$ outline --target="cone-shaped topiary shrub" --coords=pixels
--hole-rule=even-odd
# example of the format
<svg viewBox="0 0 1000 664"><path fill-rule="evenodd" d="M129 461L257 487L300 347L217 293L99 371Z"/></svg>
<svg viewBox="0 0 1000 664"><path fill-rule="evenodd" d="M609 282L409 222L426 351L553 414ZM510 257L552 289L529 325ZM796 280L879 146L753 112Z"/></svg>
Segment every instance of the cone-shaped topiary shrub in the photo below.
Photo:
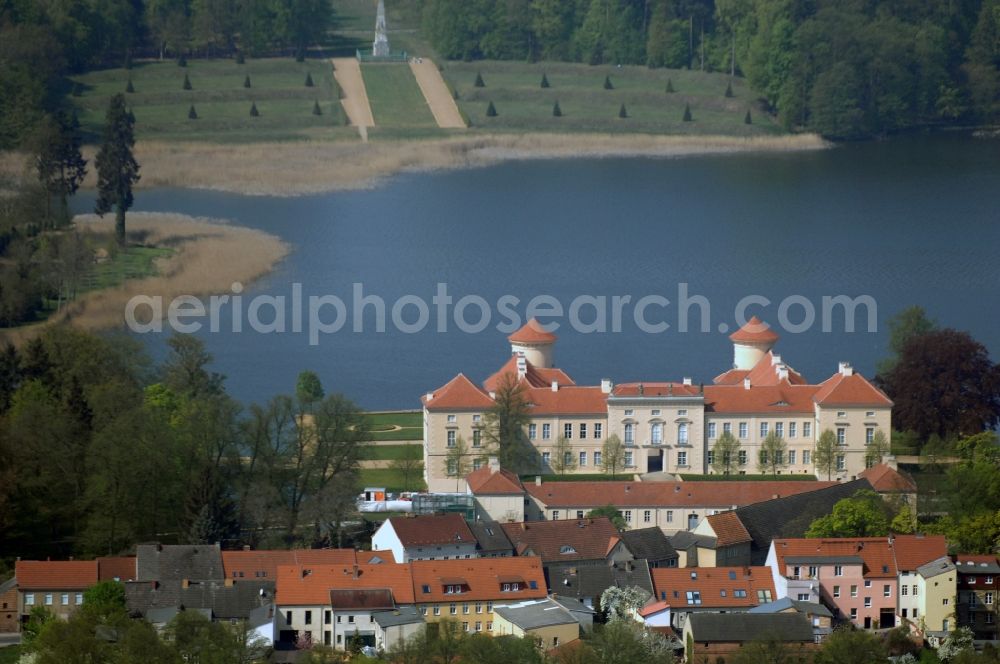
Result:
<svg viewBox="0 0 1000 664"><path fill-rule="evenodd" d="M683 116L683 122L689 122L693 120L689 104L686 104Z"/></svg>
<svg viewBox="0 0 1000 664"><path fill-rule="evenodd" d="M668 78L668 80L666 86L666 93L674 93L675 89L672 83L672 79Z"/></svg>
<svg viewBox="0 0 1000 664"><path fill-rule="evenodd" d="M485 83L482 77L480 72L477 72L476 78L474 83L474 87L481 88L485 87Z"/></svg>
<svg viewBox="0 0 1000 664"><path fill-rule="evenodd" d="M251 81L249 75L246 75L245 78L243 85L244 88L251 88Z"/></svg>
<svg viewBox="0 0 1000 664"><path fill-rule="evenodd" d="M751 112L752 111L748 110L747 111L744 118L744 123L748 125L752 125L752 119Z"/></svg>
<svg viewBox="0 0 1000 664"><path fill-rule="evenodd" d="M544 89L549 88L550 86L549 82L545 73L544 72L540 83L540 87Z"/></svg>
<svg viewBox="0 0 1000 664"><path fill-rule="evenodd" d="M562 117L562 113L558 100L554 102L554 104L552 113L554 117Z"/></svg>
<svg viewBox="0 0 1000 664"><path fill-rule="evenodd" d="M487 108L486 113L486 117L496 117L498 114L494 105L492 101L490 101Z"/></svg>
<svg viewBox="0 0 1000 664"><path fill-rule="evenodd" d="M628 118L628 115L626 107L624 103L623 102L620 107L618 115L619 118L623 119Z"/></svg>
<svg viewBox="0 0 1000 664"><path fill-rule="evenodd" d="M318 100L314 102L314 106L312 112L313 115L318 116L322 115L322 111L320 105L318 104Z"/></svg>
<svg viewBox="0 0 1000 664"><path fill-rule="evenodd" d="M254 101L252 104L250 111L250 116L253 117L257 117L259 116L259 112Z"/></svg>
<svg viewBox="0 0 1000 664"><path fill-rule="evenodd" d="M314 83L310 72L307 72L307 75L305 81L305 87L314 87Z"/></svg>
<svg viewBox="0 0 1000 664"><path fill-rule="evenodd" d="M732 98L734 95L732 87L731 82L728 82L727 85L724 95L727 98Z"/></svg>
<svg viewBox="0 0 1000 664"><path fill-rule="evenodd" d="M188 119L193 120L198 119L198 116L195 108L193 104L192 104L189 109L188 114Z"/></svg>
<svg viewBox="0 0 1000 664"><path fill-rule="evenodd" d="M184 90L191 90L192 86L189 78L187 74L185 74L184 81L182 86Z"/></svg>
<svg viewBox="0 0 1000 664"><path fill-rule="evenodd" d="M611 81L610 76L606 76L603 86L604 90L610 90L614 89L614 87Z"/></svg>
<svg viewBox="0 0 1000 664"><path fill-rule="evenodd" d="M134 93L135 91L133 83L130 77L127 82L126 89L126 93Z"/></svg>

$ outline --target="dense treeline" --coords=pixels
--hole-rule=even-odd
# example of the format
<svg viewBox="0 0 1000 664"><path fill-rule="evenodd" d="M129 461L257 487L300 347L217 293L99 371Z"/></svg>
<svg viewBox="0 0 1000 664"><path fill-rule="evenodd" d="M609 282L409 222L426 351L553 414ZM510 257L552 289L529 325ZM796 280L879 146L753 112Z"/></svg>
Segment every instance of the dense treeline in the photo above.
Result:
<svg viewBox="0 0 1000 664"><path fill-rule="evenodd" d="M97 337L65 327L54 328L19 351L10 346L0 353L0 558L118 552L140 541L217 542L282 545L338 539L357 494L359 455L368 435L358 409L340 394L325 396L316 376L306 373L295 396L277 396L269 403L243 409L225 393L223 378L207 369L210 359L196 338L180 335L170 340L171 355L157 368L127 339Z"/></svg>
<svg viewBox="0 0 1000 664"><path fill-rule="evenodd" d="M806 128L834 138L856 138L884 134L921 125L994 122L1000 117L1000 0L958 0L946 3L925 3L900 0L444 0L422 0L424 30L438 51L454 59L558 59L600 64L645 64L651 67L687 67L730 72L745 76L766 104L790 128Z"/></svg>
<svg viewBox="0 0 1000 664"><path fill-rule="evenodd" d="M20 145L29 138L46 115L58 112L70 87L65 75L103 66L128 66L133 56L178 57L189 55L225 55L240 51L250 55L281 53L303 58L306 49L323 41L334 19L329 0L54 0L44 3L33 0L0 0L0 149Z"/></svg>

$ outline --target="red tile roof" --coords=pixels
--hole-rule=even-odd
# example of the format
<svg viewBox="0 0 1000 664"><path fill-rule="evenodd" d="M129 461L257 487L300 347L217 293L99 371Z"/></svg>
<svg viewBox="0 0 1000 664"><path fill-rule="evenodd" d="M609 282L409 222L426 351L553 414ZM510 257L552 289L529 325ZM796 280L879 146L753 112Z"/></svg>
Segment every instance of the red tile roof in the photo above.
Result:
<svg viewBox="0 0 1000 664"><path fill-rule="evenodd" d="M802 375L782 361L780 357L775 355L772 351L768 351L752 369L731 369L714 378L713 383L717 385L742 385L745 378L750 378L752 386L772 386L787 383L795 385L806 385L807 381ZM786 379L781 379L778 370L779 365L787 369L788 375Z"/></svg>
<svg viewBox="0 0 1000 664"><path fill-rule="evenodd" d="M241 550L221 552L225 578L259 578L276 579L278 565L353 565L357 560L356 552L352 549L305 549L301 550Z"/></svg>
<svg viewBox="0 0 1000 664"><path fill-rule="evenodd" d="M735 385L708 385L704 387L706 412L750 413L774 413L813 414L815 410L813 399L817 386L783 384L771 386L758 385L746 390L741 382Z"/></svg>
<svg viewBox="0 0 1000 664"><path fill-rule="evenodd" d="M476 540L461 514L452 513L441 515L424 515L409 517L391 517L387 520L391 525L398 538L404 547L450 544L475 544Z"/></svg>
<svg viewBox="0 0 1000 664"><path fill-rule="evenodd" d="M520 555L529 550L546 562L605 559L609 552L619 540L617 530L608 518L594 518L522 522L501 524L505 533Z"/></svg>
<svg viewBox="0 0 1000 664"><path fill-rule="evenodd" d="M550 387L525 389L524 398L531 406L531 414L536 416L553 414L564 415L568 414L597 415L605 416L607 414L606 395L599 386L595 387L567 386L554 391Z"/></svg>
<svg viewBox="0 0 1000 664"><path fill-rule="evenodd" d="M699 386L673 382L634 382L617 384L613 389L614 397L661 396L697 396L701 393Z"/></svg>
<svg viewBox="0 0 1000 664"><path fill-rule="evenodd" d="M733 368L728 370L717 376L713 379L713 384L720 385L732 385L741 384L743 380L750 372L750 370Z"/></svg>
<svg viewBox="0 0 1000 664"><path fill-rule="evenodd" d="M548 596L541 560L536 557L510 557L506 558L485 558L462 560L425 560L412 562L413 595L416 603L451 601L461 602L468 601L503 600L518 601L526 599L540 599ZM502 583L516 583L520 586L518 591L502 591ZM448 585L461 587L462 593L446 593Z"/></svg>
<svg viewBox="0 0 1000 664"><path fill-rule="evenodd" d="M708 516L707 519L713 530L717 539L717 546L728 546L743 543L747 543L752 542L752 538L747 530L735 512L728 511Z"/></svg>
<svg viewBox="0 0 1000 664"><path fill-rule="evenodd" d="M472 493L479 495L520 495L524 493L524 488L517 475L501 468L495 472L487 465L471 473L466 477L466 481Z"/></svg>
<svg viewBox="0 0 1000 664"><path fill-rule="evenodd" d="M494 402L487 393L473 383L464 374L459 373L456 377L432 393L429 399L427 394L422 397L422 401L427 410L460 409L472 409L483 410L492 407Z"/></svg>
<svg viewBox="0 0 1000 664"><path fill-rule="evenodd" d="M18 580L18 585L21 590L80 590L88 588L98 582L99 578L97 561L28 561L20 560L15 562L15 576Z"/></svg>
<svg viewBox="0 0 1000 664"><path fill-rule="evenodd" d="M885 464L878 464L859 473L860 477L866 478L875 490L880 493L917 493L917 486L910 476L892 468Z"/></svg>
<svg viewBox="0 0 1000 664"><path fill-rule="evenodd" d="M536 367L529 361L525 359L525 378L531 387L550 387L553 380L562 386L575 384L571 377L560 368L544 368ZM484 381L483 388L488 392L496 392L504 377L509 376L516 380L518 376L518 355L512 355L508 361L496 372Z"/></svg>
<svg viewBox="0 0 1000 664"><path fill-rule="evenodd" d="M657 568L650 570L655 591L654 600L660 607L648 612L654 612L670 606L675 609L682 609L689 606L686 596L687 591L700 591L701 601L699 608L722 608L753 607L759 605L757 591L769 591L772 601L777 599L770 568L765 566L735 567ZM737 596L736 590L745 591L745 596Z"/></svg>
<svg viewBox="0 0 1000 664"><path fill-rule="evenodd" d="M508 337L508 341L515 343L530 343L534 344L555 342L557 339L556 335L545 330L539 322L533 317L525 325Z"/></svg>
<svg viewBox="0 0 1000 664"><path fill-rule="evenodd" d="M739 342L763 344L768 343L774 343L780 338L778 334L765 323L756 316L753 316L748 322L735 332L728 337L733 341Z"/></svg>
<svg viewBox="0 0 1000 664"><path fill-rule="evenodd" d="M892 548L895 554L895 560L898 570L912 572L921 566L939 558L947 555L947 541L943 535L893 535Z"/></svg>
<svg viewBox="0 0 1000 664"><path fill-rule="evenodd" d="M610 504L620 507L669 506L687 507L704 506L722 508L747 505L781 497L823 489L837 484L837 482L813 481L737 481L701 482L695 481L655 482L599 481L595 482L544 482L540 485L528 482L525 487L530 494L548 508L579 508L598 507Z"/></svg>
<svg viewBox="0 0 1000 664"><path fill-rule="evenodd" d="M820 384L819 388L814 397L816 402L824 406L871 406L890 407L894 404L885 394L861 375L852 372L848 375L839 372Z"/></svg>
<svg viewBox="0 0 1000 664"><path fill-rule="evenodd" d="M779 572L783 572L786 566L785 559L789 557L843 557L848 558L859 557L863 562L863 576L874 578L895 578L898 573L892 549L889 544L887 537L871 537L869 538L803 539L775 539L773 543L776 553ZM922 562L928 562L939 556L933 556Z"/></svg>
<svg viewBox="0 0 1000 664"><path fill-rule="evenodd" d="M97 558L99 581L111 580L130 581L137 579L137 559L134 555L124 557L101 557Z"/></svg>
<svg viewBox="0 0 1000 664"><path fill-rule="evenodd" d="M372 565L278 565L275 603L281 606L303 606L330 605L330 591L335 589L344 590L391 589L396 604L413 604L412 578L409 564L386 563Z"/></svg>

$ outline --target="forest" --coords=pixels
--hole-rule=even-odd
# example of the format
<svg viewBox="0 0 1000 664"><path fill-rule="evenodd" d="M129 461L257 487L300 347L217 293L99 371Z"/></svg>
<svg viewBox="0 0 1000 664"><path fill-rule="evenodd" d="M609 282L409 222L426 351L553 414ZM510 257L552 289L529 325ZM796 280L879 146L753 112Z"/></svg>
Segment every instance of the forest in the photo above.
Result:
<svg viewBox="0 0 1000 664"><path fill-rule="evenodd" d="M451 59L568 60L594 64L626 64L726 72L745 77L769 111L775 113L789 130L811 130L833 139L875 138L916 127L989 123L998 120L1000 84L1000 2L996 0L958 0L932 3L907 0L494 0L423 0L421 4L424 32L438 52Z"/></svg>

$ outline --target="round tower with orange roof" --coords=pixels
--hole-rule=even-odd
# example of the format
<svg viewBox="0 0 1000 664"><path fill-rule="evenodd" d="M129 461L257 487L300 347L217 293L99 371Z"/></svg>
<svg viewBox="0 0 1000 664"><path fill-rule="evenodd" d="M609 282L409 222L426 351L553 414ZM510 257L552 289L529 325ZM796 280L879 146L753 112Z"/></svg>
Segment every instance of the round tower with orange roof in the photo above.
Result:
<svg viewBox="0 0 1000 664"><path fill-rule="evenodd" d="M522 354L526 360L536 367L541 368L551 368L553 364L553 356L554 346L557 339L556 335L545 330L537 320L532 318L523 326L508 337L513 355Z"/></svg>
<svg viewBox="0 0 1000 664"><path fill-rule="evenodd" d="M741 370L752 370L757 364L773 347L779 338L778 334L756 316L753 316L747 323L729 337L734 345L734 355L733 368Z"/></svg>

